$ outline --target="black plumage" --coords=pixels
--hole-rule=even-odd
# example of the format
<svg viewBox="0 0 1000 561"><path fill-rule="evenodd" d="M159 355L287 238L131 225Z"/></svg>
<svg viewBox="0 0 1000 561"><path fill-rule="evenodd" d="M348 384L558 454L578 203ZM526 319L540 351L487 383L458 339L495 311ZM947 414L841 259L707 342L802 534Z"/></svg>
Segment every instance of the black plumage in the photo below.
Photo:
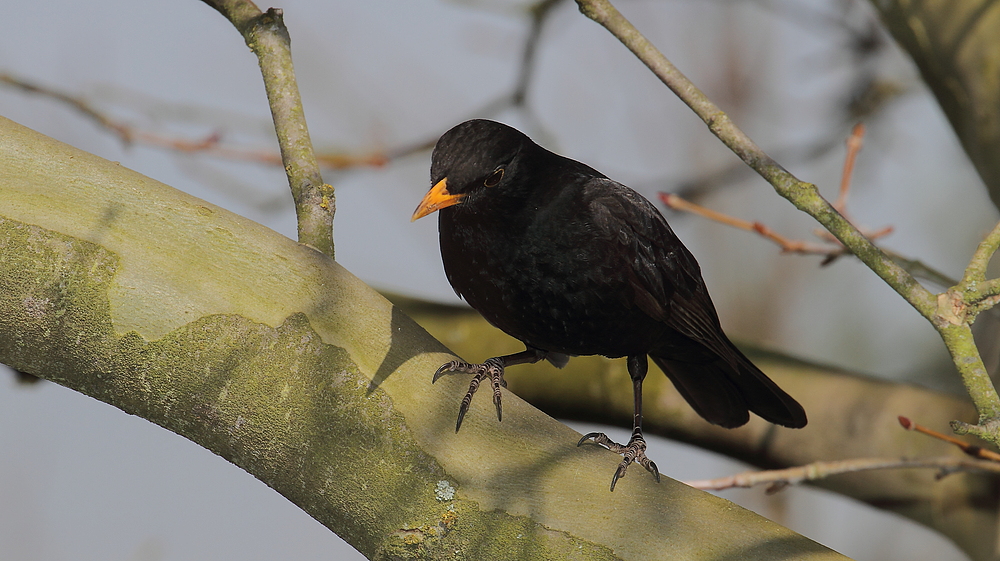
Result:
<svg viewBox="0 0 1000 561"><path fill-rule="evenodd" d="M750 411L773 423L798 428L807 424L804 409L747 359L725 336L696 261L673 232L659 211L643 196L586 165L543 149L517 130L494 121L474 120L457 125L442 136L432 154L431 177L434 186L414 213L413 220L438 210L441 253L447 278L457 293L494 325L526 344L526 351L476 364L456 361L443 365L434 378L449 370L476 374L461 407L457 429L480 382L489 378L499 419L503 367L546 359L561 367L573 355L626 356L635 391L635 413L632 437L628 445L618 445L599 432L584 436L625 455L612 481L612 490L631 462L638 461L659 478L655 465L646 458L641 428L641 387L649 355L696 411L709 422L730 428L747 423Z"/></svg>

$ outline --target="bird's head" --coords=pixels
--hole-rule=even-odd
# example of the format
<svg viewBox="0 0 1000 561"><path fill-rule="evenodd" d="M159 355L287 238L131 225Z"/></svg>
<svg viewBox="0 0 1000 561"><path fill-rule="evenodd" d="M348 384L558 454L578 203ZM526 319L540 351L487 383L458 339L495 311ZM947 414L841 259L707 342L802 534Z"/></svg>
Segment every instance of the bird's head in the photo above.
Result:
<svg viewBox="0 0 1000 561"><path fill-rule="evenodd" d="M478 199L492 190L502 190L511 183L522 149L534 144L527 136L513 128L497 122L477 119L464 122L452 128L439 139L432 153L431 174L432 187L422 200L410 219L415 220L444 208Z"/></svg>

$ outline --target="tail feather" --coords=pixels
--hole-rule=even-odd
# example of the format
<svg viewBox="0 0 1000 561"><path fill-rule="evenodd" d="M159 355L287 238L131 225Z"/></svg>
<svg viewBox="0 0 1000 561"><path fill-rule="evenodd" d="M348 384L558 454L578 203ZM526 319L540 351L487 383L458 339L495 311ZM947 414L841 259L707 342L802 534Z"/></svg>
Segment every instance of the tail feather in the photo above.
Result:
<svg viewBox="0 0 1000 561"><path fill-rule="evenodd" d="M801 428L807 424L806 414L801 405L779 387L733 346L734 356L732 362L719 357L709 362L695 362L675 360L660 356L651 355L652 359L670 379L676 388L698 414L710 422L728 428L738 427L748 422L750 410L769 422L792 428Z"/></svg>

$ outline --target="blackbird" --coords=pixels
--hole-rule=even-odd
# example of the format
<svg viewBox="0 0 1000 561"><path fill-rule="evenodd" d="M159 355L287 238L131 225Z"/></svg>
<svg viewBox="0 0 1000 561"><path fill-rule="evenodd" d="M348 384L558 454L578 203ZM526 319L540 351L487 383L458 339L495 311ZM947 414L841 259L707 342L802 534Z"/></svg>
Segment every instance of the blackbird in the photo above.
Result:
<svg viewBox="0 0 1000 561"><path fill-rule="evenodd" d="M615 443L603 433L587 433L577 445L590 440L624 456L611 482L611 491L633 461L645 467L659 481L658 469L645 453L646 445L642 432L642 383L647 372L647 354L658 365L695 411L709 422L729 428L747 423L750 410L770 422L799 429L808 423L803 408L745 357L725 336L695 258L681 242L657 209L643 196L586 165L543 149L515 128L488 120L467 120L441 136L432 153L431 188L413 214L413 221L438 210L441 254L446 275L454 290L490 323L524 343L525 351L489 359L478 365L455 360L438 368L434 380L446 372L473 373L474 377L459 409L457 431L482 380L490 380L498 419L502 419L500 387L506 386L504 368L545 359L562 368L571 356L600 354L610 358L625 357L634 390L633 432L627 445Z"/></svg>

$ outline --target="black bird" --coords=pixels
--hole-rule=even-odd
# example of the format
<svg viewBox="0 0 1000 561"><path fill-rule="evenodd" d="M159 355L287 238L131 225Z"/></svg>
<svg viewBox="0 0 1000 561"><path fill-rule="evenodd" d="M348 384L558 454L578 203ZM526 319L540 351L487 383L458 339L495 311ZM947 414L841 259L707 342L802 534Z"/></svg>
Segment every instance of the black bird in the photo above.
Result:
<svg viewBox="0 0 1000 561"><path fill-rule="evenodd" d="M628 445L617 444L602 433L585 434L578 446L589 439L625 456L611 481L611 491L632 462L638 462L660 480L655 464L646 457L641 425L642 382L647 372L647 354L658 365L696 412L711 423L730 428L747 423L750 410L770 422L799 429L808 423L803 408L747 359L725 336L696 261L655 207L643 196L586 165L543 149L515 128L487 120L471 120L455 126L439 139L432 154L431 188L412 216L413 221L438 210L441 254L447 278L456 292L495 326L526 344L525 351L472 364L455 360L440 367L433 379L448 371L476 374L459 410L456 432L481 381L490 379L499 420L504 367L546 359L562 368L570 356L598 354L613 358L625 357L634 388L633 431Z"/></svg>

